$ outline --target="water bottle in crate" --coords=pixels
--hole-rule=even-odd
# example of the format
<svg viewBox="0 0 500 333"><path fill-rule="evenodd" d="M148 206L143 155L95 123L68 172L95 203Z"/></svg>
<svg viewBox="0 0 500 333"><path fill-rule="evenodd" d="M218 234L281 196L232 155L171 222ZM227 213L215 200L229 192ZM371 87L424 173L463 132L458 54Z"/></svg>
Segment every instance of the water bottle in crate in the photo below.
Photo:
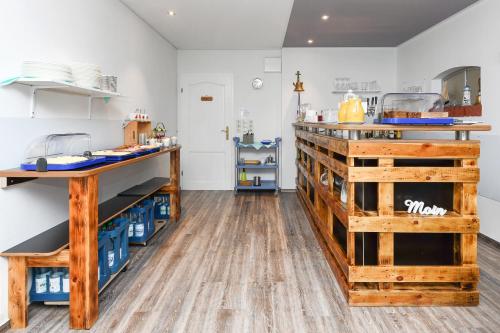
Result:
<svg viewBox="0 0 500 333"><path fill-rule="evenodd" d="M54 302L69 301L69 273L67 268L33 268L32 271L33 281L30 292L30 300L33 302Z"/></svg>
<svg viewBox="0 0 500 333"><path fill-rule="evenodd" d="M143 243L147 241L154 232L154 205L152 200L145 200L130 209L131 223L134 227L133 230L133 236L129 238L129 242L134 243Z"/></svg>
<svg viewBox="0 0 500 333"><path fill-rule="evenodd" d="M170 195L168 194L155 194L154 199L155 204L154 209L154 218L157 219L161 220L165 220L169 219L170 215Z"/></svg>

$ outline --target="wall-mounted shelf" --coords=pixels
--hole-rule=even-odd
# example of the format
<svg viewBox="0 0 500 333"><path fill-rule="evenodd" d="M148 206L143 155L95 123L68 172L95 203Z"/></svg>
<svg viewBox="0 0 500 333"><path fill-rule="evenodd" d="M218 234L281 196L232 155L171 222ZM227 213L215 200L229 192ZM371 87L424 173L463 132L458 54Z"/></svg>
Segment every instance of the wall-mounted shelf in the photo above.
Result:
<svg viewBox="0 0 500 333"><path fill-rule="evenodd" d="M383 91L379 90L353 90L352 92L356 94L379 94ZM331 94L345 94L349 92L346 90L336 90L331 92L333 93Z"/></svg>
<svg viewBox="0 0 500 333"><path fill-rule="evenodd" d="M89 97L88 98L88 111L89 119L91 119L91 105L92 99L99 98L103 98L120 97L119 93L93 88L81 87L72 83L60 81L46 80L35 78L19 78L12 81L10 84L19 84L29 86L31 87L31 98L30 117L35 118L36 95L38 90L53 91L69 94Z"/></svg>

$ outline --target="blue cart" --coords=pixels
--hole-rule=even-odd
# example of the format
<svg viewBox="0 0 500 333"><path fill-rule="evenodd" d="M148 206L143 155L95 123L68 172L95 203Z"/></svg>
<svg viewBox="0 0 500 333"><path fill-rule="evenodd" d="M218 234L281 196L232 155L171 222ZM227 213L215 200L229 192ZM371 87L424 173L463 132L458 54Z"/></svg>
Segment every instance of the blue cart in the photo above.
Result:
<svg viewBox="0 0 500 333"><path fill-rule="evenodd" d="M275 140L266 142L262 141L257 143L249 144L245 144L241 142L239 137L234 137L233 139L235 146L235 156L236 160L235 165L235 180L234 191L236 195L239 190L259 191L268 190L275 191L276 195L280 191L279 180L280 152L280 148L281 138L275 138ZM250 185L244 185L240 184L240 174L243 169L248 170L273 170L274 179L270 180L262 180L260 186ZM240 163L242 156L242 150L257 152L274 152L275 163L271 164L260 164L256 165L250 164L244 164Z"/></svg>

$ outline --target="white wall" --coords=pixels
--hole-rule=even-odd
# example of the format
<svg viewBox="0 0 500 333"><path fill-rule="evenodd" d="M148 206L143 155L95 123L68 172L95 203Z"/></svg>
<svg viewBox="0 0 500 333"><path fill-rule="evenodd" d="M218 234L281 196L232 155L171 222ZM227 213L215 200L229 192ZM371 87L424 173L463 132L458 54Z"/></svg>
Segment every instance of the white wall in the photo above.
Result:
<svg viewBox="0 0 500 333"><path fill-rule="evenodd" d="M296 156L294 130L291 124L295 122L297 105L297 94L293 92L292 82L296 81L295 73L298 69L303 75L301 79L304 83L305 91L301 97L301 103L311 103L312 108L319 111L326 108L336 108L341 96L332 94L336 77L350 77L352 81L367 81L378 80L383 92L393 92L396 87L396 48L284 48L282 52L283 57L282 96L283 168L282 174L283 180L283 189L295 189L296 168L295 163Z"/></svg>
<svg viewBox="0 0 500 333"><path fill-rule="evenodd" d="M179 79L183 74L196 74L215 73L232 74L234 78L234 121L239 118L241 108L248 109L254 122L256 139L273 138L280 134L281 90L281 73L264 73L264 57L281 57L281 50L256 50L234 51L200 51L178 50L178 75ZM264 80L263 88L256 90L252 88L251 82L256 76ZM231 136L235 136L236 124L230 124Z"/></svg>
<svg viewBox="0 0 500 333"><path fill-rule="evenodd" d="M178 75L179 81L183 74L203 74L210 73L233 74L234 110L234 124L229 124L230 130L230 138L239 135L236 131L236 122L240 117L241 108L248 110L254 123L255 140L270 139L281 136L281 73L264 73L264 57L281 57L281 50L209 51L178 50ZM268 170L260 170L255 173L248 172L248 178L258 174L265 179L269 179L273 176ZM253 89L251 82L256 77L263 79L263 87L257 90ZM246 158L265 158L261 153L253 155L246 153Z"/></svg>
<svg viewBox="0 0 500 333"><path fill-rule="evenodd" d="M425 90L436 88L431 85L431 80L444 71L451 68L463 66L481 66L481 74L483 116L481 120L490 123L493 127L492 132L473 136L482 140L480 165L481 169L481 181L479 187L479 210L481 221L481 232L500 242L500 231L497 214L500 204L500 179L497 174L500 169L500 161L498 151L498 144L500 140L500 114L498 110L498 88L500 84L500 46L498 35L500 28L500 21L498 17L500 10L500 0L482 0L421 34L398 47L398 86L424 83Z"/></svg>
<svg viewBox="0 0 500 333"><path fill-rule="evenodd" d="M112 147L123 143L123 134L121 125L125 115L139 107L144 108L153 115L155 121L165 121L170 135L175 131L177 99L176 90L176 50L117 0L102 1L98 0L74 1L38 0L1 1L0 12L2 50L0 54L0 79L19 75L21 62L25 60L41 60L59 62L78 61L95 63L101 65L103 72L118 75L118 87L124 97L111 100L109 104L98 100L93 103L93 120L87 120L87 104L85 98L54 93L40 93L37 105L37 119L29 119L29 89L19 86L0 87L0 169L18 166L23 157L25 147L35 138L48 133L87 132L92 135L93 148ZM2 214L0 221L0 252L37 234L67 219L68 200L67 182L63 180L39 180L0 191L0 210ZM163 158L100 176L100 201L110 198L118 192L155 175L166 175L168 159ZM7 260L0 258L0 326L7 321Z"/></svg>

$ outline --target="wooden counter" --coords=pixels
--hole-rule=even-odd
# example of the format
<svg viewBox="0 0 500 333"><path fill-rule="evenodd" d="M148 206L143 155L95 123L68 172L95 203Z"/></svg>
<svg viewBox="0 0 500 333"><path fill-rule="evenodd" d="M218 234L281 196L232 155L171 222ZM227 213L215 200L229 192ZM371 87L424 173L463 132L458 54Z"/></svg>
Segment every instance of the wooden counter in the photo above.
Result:
<svg viewBox="0 0 500 333"><path fill-rule="evenodd" d="M338 131L426 131L430 133L434 131L489 131L490 125L432 126L353 125L329 125L306 123L295 123L297 157L297 193L307 212L313 229L328 261L350 305L357 306L397 306L474 305L479 304L477 252L477 234L479 230L479 219L477 209L477 183L479 179L478 159L480 152L480 143L462 135L459 140L394 140L364 139L358 134L356 140L339 138ZM443 216L423 215L408 212L403 203L408 199L422 201L428 206L446 207L447 211ZM341 201L339 184L343 181L347 190L345 203ZM327 186L319 180L322 174L327 174Z"/></svg>
<svg viewBox="0 0 500 333"><path fill-rule="evenodd" d="M38 172L15 169L0 171L3 186L10 186L13 182L17 183L38 178L69 178L69 259L67 251L62 251L60 257L54 258L54 262L69 266L70 278L70 303L69 307L70 327L74 329L90 329L98 318L99 313L98 300L98 237L99 214L98 203L98 177L102 173L137 163L166 154L170 154L170 182L160 189L171 194L171 220L178 220L180 216L180 146L175 146L158 152L119 162L94 166L73 171L60 171ZM27 263L25 257L9 256L9 314L12 328L21 328L27 325L26 272ZM134 203L134 198L130 197L130 204Z"/></svg>

